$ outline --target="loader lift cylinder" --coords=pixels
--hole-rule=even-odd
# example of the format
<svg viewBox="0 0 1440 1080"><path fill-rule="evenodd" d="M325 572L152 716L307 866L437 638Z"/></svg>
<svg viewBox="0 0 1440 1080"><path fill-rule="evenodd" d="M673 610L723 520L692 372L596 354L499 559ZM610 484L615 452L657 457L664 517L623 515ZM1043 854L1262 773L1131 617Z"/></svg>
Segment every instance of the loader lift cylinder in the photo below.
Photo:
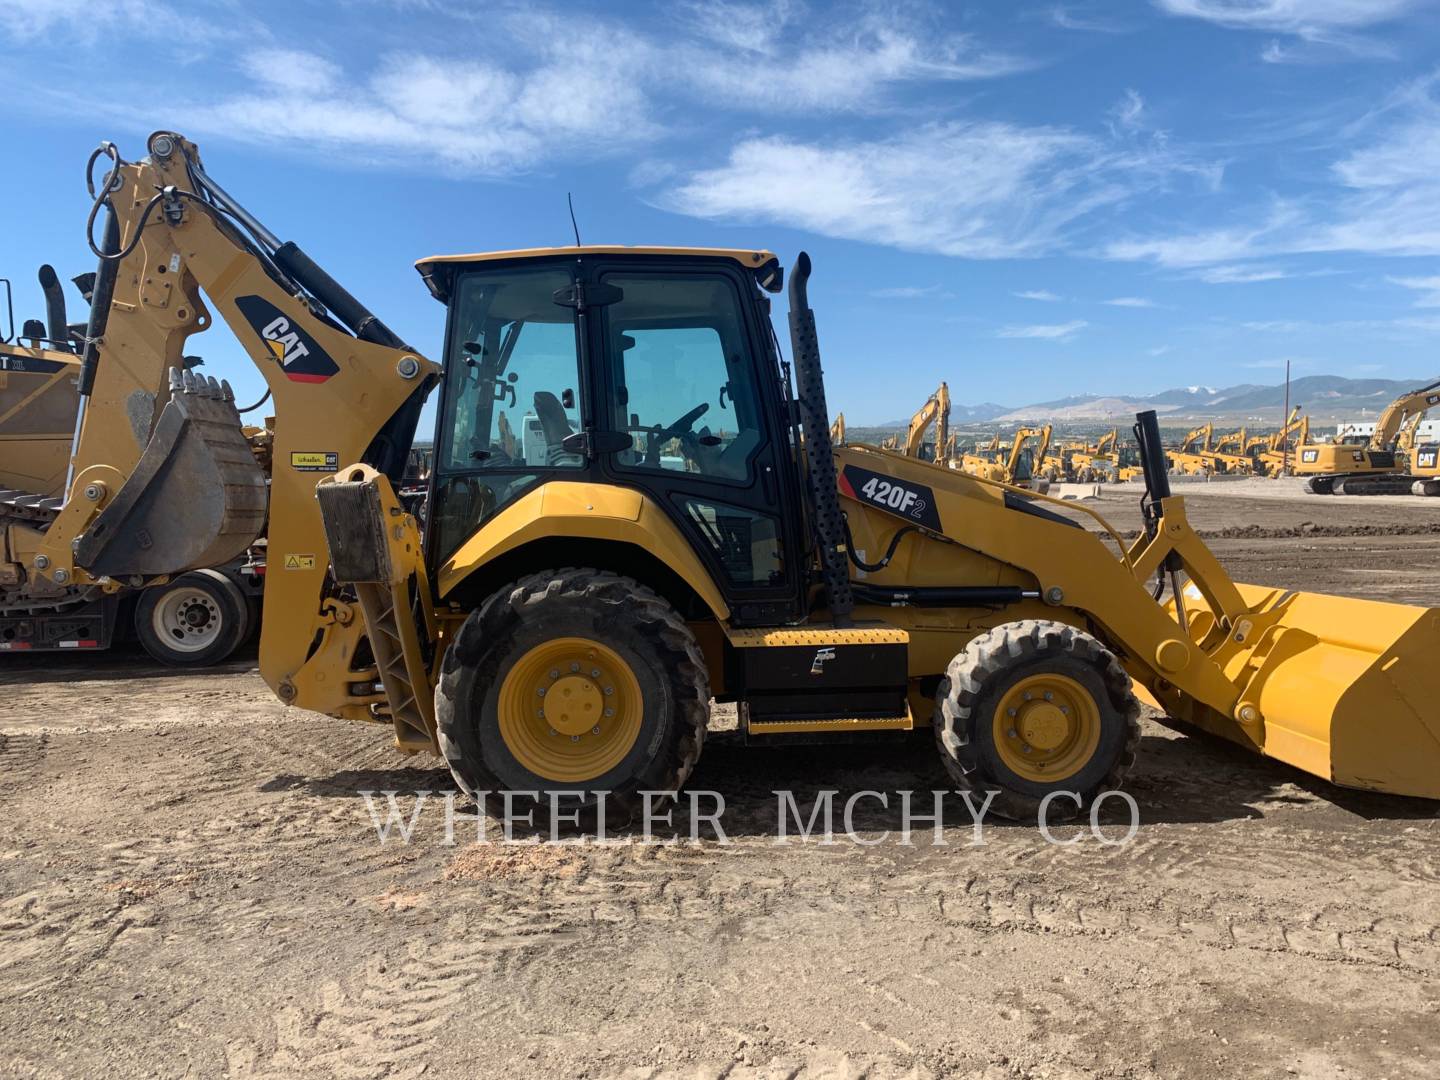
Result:
<svg viewBox="0 0 1440 1080"><path fill-rule="evenodd" d="M807 473L812 501L815 531L828 606L835 626L849 626L854 605L845 546L843 517L841 513L814 312L808 305L807 287L812 265L807 253L799 253L789 284L790 324L799 407L806 450Z"/></svg>
<svg viewBox="0 0 1440 1080"><path fill-rule="evenodd" d="M101 255L92 286L91 303L77 384L79 400L63 497L67 498L74 478L75 462L88 403L93 390L99 359L99 342L105 333L119 269L119 260L113 257L120 252L120 235L118 219L114 210L107 202L105 228L101 243Z"/></svg>

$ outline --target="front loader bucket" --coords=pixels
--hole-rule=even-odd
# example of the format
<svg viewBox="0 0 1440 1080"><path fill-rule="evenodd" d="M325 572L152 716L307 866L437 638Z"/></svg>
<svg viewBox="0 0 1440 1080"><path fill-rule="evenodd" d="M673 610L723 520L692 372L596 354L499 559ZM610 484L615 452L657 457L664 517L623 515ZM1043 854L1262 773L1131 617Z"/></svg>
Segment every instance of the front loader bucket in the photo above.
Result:
<svg viewBox="0 0 1440 1080"><path fill-rule="evenodd" d="M186 371L171 371L171 396L138 463L117 493L75 543L75 563L93 576L162 575L221 565L242 554L264 528L266 508L266 479L244 437L229 386Z"/></svg>
<svg viewBox="0 0 1440 1080"><path fill-rule="evenodd" d="M1260 752L1345 787L1440 799L1440 610L1247 585L1236 585L1251 614L1233 620L1229 628L1219 627L1193 583L1183 590L1192 633L1223 665L1226 675L1242 689L1236 728L1226 735L1257 747Z"/></svg>

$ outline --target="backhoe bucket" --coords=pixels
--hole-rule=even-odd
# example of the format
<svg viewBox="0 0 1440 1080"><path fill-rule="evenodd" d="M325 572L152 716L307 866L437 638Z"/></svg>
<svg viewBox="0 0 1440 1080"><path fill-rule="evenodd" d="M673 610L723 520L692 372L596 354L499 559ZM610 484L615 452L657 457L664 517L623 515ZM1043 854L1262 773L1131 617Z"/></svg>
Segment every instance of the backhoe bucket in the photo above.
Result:
<svg viewBox="0 0 1440 1080"><path fill-rule="evenodd" d="M1235 724L1223 733L1270 756L1342 786L1410 796L1440 798L1440 610L1247 585L1237 586L1251 614L1236 618L1228 628L1219 628L1194 583L1182 589L1194 639L1201 640L1242 692Z"/></svg>
<svg viewBox="0 0 1440 1080"><path fill-rule="evenodd" d="M229 386L190 372L171 371L171 396L139 461L120 489L75 543L75 563L93 576L162 575L221 565L242 554L264 528L267 496L265 477L244 437Z"/></svg>

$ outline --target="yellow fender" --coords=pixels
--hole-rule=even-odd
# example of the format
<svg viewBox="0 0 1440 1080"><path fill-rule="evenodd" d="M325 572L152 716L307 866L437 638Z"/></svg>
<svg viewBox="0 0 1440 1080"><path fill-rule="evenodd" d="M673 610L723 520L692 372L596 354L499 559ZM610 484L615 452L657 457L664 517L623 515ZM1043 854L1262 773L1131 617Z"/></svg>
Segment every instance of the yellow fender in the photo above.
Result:
<svg viewBox="0 0 1440 1080"><path fill-rule="evenodd" d="M601 484L555 481L538 487L499 513L472 536L441 566L438 576L439 595L443 600L474 571L498 558L533 541L555 537L616 541L644 549L675 572L699 595L719 621L728 619L729 609L710 574L680 530L653 500L636 490Z"/></svg>

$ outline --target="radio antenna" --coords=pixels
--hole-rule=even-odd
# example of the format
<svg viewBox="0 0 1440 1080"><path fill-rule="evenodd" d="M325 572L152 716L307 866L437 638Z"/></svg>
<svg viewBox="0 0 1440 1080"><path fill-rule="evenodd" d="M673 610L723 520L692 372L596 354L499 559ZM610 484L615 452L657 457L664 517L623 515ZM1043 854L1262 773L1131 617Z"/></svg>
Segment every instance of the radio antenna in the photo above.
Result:
<svg viewBox="0 0 1440 1080"><path fill-rule="evenodd" d="M571 193L567 191L567 204L575 237L575 243L577 247L582 247L575 215Z"/></svg>

